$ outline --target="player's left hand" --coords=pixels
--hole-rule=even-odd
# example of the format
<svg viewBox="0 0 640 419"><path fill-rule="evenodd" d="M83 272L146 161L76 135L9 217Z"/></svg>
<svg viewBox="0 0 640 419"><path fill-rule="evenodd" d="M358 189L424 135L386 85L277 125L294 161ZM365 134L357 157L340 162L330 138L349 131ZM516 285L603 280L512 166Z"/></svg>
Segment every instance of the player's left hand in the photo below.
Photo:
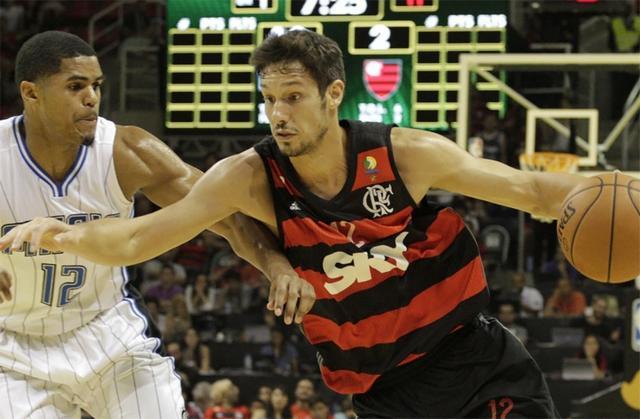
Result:
<svg viewBox="0 0 640 419"><path fill-rule="evenodd" d="M291 272L285 271L276 275L272 275L267 308L275 313L276 317L284 314L284 320L285 324L290 324L294 321L300 325L304 316L311 310L316 298L315 291L312 285L305 280L299 277L294 271L290 269Z"/></svg>
<svg viewBox="0 0 640 419"><path fill-rule="evenodd" d="M23 247L24 241L29 243L32 251L36 251L42 248L55 252L60 251L60 243L54 239L57 234L70 231L72 227L62 222L52 218L37 217L26 223L17 226L0 238L0 251L10 247L13 252Z"/></svg>
<svg viewBox="0 0 640 419"><path fill-rule="evenodd" d="M11 291L12 279L11 275L5 270L0 268L0 304L6 301L11 301L12 297Z"/></svg>

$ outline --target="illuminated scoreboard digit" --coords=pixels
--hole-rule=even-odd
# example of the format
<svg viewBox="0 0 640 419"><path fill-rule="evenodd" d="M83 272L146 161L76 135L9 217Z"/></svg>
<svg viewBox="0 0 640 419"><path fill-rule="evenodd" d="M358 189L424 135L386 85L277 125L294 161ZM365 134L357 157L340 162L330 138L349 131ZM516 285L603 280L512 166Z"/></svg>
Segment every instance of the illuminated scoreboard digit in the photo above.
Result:
<svg viewBox="0 0 640 419"><path fill-rule="evenodd" d="M340 117L440 130L455 128L457 107L459 56L463 53L501 53L506 51L507 0L489 0L473 2L449 0L167 0L167 24L168 30L166 127L173 130L244 130L266 132L268 125L255 73L249 63L252 52L268 36L276 36L292 30L309 30L328 35L338 43L343 51L347 81ZM504 97L493 83L477 83L476 87L488 103L489 108L500 112L504 111Z"/></svg>
<svg viewBox="0 0 640 419"><path fill-rule="evenodd" d="M324 19L332 21L375 20L383 18L384 4L384 0L288 0L286 2L287 10L286 17L290 20L314 20Z"/></svg>

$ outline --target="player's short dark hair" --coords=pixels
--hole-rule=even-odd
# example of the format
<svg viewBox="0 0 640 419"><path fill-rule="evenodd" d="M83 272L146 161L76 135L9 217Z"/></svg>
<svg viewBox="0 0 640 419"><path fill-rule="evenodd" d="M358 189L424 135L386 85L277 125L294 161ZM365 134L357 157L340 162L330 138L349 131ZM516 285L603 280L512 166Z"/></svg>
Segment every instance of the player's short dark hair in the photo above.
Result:
<svg viewBox="0 0 640 419"><path fill-rule="evenodd" d="M87 43L79 37L73 34L59 31L47 31L35 35L25 42L21 47L17 54L15 67L15 81L18 86L23 81L34 82L41 78L57 73L60 69L61 60L68 58L73 58L81 56L97 56L95 50Z"/></svg>
<svg viewBox="0 0 640 419"><path fill-rule="evenodd" d="M265 68L273 64L286 63L297 61L301 63L317 83L320 94L324 94L327 88L334 80L346 81L343 58L341 49L335 41L327 37L308 30L292 30L282 35L271 35L265 39L261 45L257 47L253 54L250 61L260 76Z"/></svg>

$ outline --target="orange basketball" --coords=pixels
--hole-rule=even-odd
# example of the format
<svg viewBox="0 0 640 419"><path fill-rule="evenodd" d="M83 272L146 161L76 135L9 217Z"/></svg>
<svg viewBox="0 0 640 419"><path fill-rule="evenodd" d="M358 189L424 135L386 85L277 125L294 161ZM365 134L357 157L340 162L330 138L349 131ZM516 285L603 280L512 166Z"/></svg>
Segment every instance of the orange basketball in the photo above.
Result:
<svg viewBox="0 0 640 419"><path fill-rule="evenodd" d="M569 193L563 204L563 208L557 223L557 234L563 252L567 259L579 272L596 281L608 283L619 283L631 280L640 275L640 179L617 172L591 177L582 182Z"/></svg>

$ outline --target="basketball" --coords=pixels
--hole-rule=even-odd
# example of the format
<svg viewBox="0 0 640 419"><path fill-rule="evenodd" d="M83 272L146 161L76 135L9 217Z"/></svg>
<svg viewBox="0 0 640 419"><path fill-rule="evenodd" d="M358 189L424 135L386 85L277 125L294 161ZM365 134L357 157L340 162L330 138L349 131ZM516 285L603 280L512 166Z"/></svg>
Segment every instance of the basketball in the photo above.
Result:
<svg viewBox="0 0 640 419"><path fill-rule="evenodd" d="M572 190L565 199L557 225L557 235L564 255L577 270L589 278L603 283L620 283L631 280L640 275L640 180L617 172L594 176L587 179Z"/></svg>

